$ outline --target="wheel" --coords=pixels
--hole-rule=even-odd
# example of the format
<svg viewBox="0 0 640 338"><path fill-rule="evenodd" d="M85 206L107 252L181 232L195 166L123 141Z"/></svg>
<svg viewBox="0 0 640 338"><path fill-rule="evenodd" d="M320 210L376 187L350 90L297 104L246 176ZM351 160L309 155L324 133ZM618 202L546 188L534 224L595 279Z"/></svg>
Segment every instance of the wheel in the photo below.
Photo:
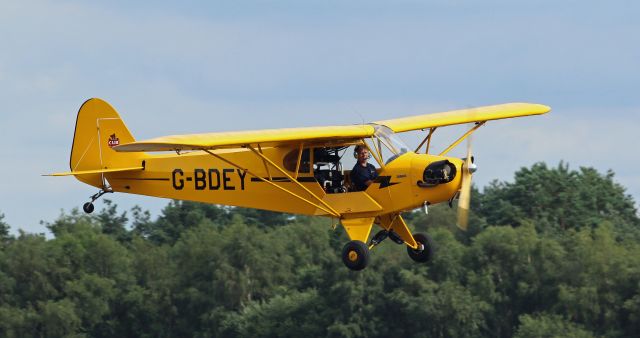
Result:
<svg viewBox="0 0 640 338"><path fill-rule="evenodd" d="M342 259L344 263L349 269L357 271L364 269L368 265L369 259L369 250L366 244L361 241L349 241L343 248L342 253Z"/></svg>
<svg viewBox="0 0 640 338"><path fill-rule="evenodd" d="M423 248L422 250L415 250L407 245L407 251L410 258L417 262L424 263L429 261L433 258L434 252L434 243L432 239L426 234L418 233L413 235L414 238L419 245L422 244Z"/></svg>
<svg viewBox="0 0 640 338"><path fill-rule="evenodd" d="M88 202L83 205L83 211L88 214L92 213L94 210L94 205L90 202Z"/></svg>

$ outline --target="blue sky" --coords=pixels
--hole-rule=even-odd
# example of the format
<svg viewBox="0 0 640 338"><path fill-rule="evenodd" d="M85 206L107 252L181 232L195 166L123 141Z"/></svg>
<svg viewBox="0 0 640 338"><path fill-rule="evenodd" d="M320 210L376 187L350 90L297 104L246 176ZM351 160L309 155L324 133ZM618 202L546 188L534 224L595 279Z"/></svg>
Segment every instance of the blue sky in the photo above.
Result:
<svg viewBox="0 0 640 338"><path fill-rule="evenodd" d="M32 232L45 232L40 220L52 220L61 212L81 205L95 190L70 178L40 177L42 173L66 170L77 109L89 97L105 98L119 111L136 138L141 139L169 134L355 123L430 112L515 101L537 102L553 106L551 115L489 123L475 134L475 151L480 169L473 179L481 186L494 179L511 180L515 170L542 160L554 166L562 159L573 167L592 166L603 172L613 168L617 179L637 201L640 196L640 180L637 142L640 119L638 92L640 85L640 4L632 1L305 1L189 1L178 4L168 1L141 2L113 1L26 1L0 2L0 128L5 146L0 174L0 211L13 227ZM167 200L123 195L108 196L125 209L136 204L157 213ZM462 129L453 128L440 134L435 146L443 147ZM405 135L405 142L415 142L416 135Z"/></svg>

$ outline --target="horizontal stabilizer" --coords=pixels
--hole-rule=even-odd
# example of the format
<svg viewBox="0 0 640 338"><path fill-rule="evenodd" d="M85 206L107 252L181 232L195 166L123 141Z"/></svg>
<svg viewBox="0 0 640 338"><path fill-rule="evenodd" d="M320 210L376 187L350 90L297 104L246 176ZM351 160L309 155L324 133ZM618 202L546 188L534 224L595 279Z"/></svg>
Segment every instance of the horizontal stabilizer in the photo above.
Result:
<svg viewBox="0 0 640 338"><path fill-rule="evenodd" d="M145 168L141 166L137 167L121 168L105 169L87 170L67 172L55 173L43 175L44 176L74 176L90 174L96 174L107 173L120 172L131 171L142 170Z"/></svg>

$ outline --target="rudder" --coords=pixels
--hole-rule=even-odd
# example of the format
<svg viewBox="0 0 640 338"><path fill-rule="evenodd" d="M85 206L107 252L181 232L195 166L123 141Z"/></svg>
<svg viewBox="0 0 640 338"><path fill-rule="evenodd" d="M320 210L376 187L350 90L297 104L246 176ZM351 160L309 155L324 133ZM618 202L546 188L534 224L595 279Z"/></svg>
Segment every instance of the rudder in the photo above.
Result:
<svg viewBox="0 0 640 338"><path fill-rule="evenodd" d="M140 165L145 155L141 153L119 153L110 148L117 145L136 141L114 108L105 101L97 98L92 98L83 103L79 110L77 117L70 159L71 172L102 169L113 169ZM103 187L104 179L103 174L76 175L77 179L85 183L101 188Z"/></svg>

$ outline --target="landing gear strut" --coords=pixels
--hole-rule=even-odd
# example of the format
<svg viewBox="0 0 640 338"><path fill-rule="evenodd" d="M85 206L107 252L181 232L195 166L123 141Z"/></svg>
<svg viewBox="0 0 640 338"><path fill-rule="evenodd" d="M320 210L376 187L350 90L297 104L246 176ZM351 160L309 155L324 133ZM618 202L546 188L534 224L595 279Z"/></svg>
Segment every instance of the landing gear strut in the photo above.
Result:
<svg viewBox="0 0 640 338"><path fill-rule="evenodd" d="M375 246L379 244L387 238L389 238L394 242L397 244L404 244L404 242L397 233L396 233L392 230L385 230L383 229L374 235L369 245L369 249L371 249Z"/></svg>
<svg viewBox="0 0 640 338"><path fill-rule="evenodd" d="M99 198L103 195L107 193L113 193L113 189L112 191L110 187L105 187L102 189L97 193L91 196L91 200L90 202L86 202L83 206L83 211L88 214L92 213L94 211L94 207L93 202Z"/></svg>

